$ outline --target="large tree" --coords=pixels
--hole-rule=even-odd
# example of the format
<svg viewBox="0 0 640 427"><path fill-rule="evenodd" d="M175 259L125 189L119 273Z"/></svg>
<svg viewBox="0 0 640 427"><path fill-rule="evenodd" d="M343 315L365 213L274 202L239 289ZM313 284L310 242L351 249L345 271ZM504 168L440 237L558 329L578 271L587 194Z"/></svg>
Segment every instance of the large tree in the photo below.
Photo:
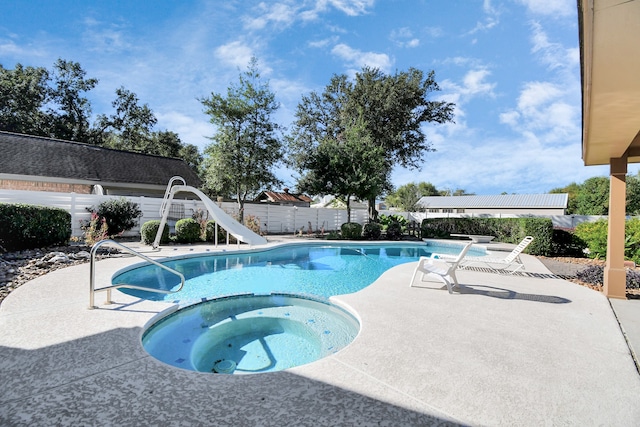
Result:
<svg viewBox="0 0 640 427"><path fill-rule="evenodd" d="M116 112L110 116L102 115L98 117L96 126L104 145L113 148L146 153L152 137L152 129L158 121L152 111L147 104L140 105L140 101L136 94L120 86L116 91L116 99L111 103Z"/></svg>
<svg viewBox="0 0 640 427"><path fill-rule="evenodd" d="M334 75L322 94L313 93L302 98L296 113L296 119L290 139L291 163L304 176L307 157L313 155L318 144L327 138L337 139L344 131L349 123L353 123L361 116L364 121L369 143L382 149L384 164L376 175L388 178L394 166L418 168L424 153L433 150L422 129L425 123L444 123L452 120L454 105L448 102L428 100L429 95L439 89L433 71L426 75L420 70L412 68L406 71L388 75L375 68L364 67L351 82L345 75ZM370 216L376 219L375 200L380 193L368 196ZM381 189L392 187L388 181Z"/></svg>
<svg viewBox="0 0 640 427"><path fill-rule="evenodd" d="M54 105L49 111L52 119L51 136L65 140L87 142L90 138L90 124L91 108L90 101L82 95L91 90L98 84L98 80L94 78L85 79L86 73L78 63L59 59L54 65L53 80L54 85L50 92L50 98Z"/></svg>
<svg viewBox="0 0 640 427"><path fill-rule="evenodd" d="M382 148L371 143L369 135L366 130L366 125L361 120L347 127L344 132L337 138L326 138L315 147L313 155L307 157L304 167L308 172L299 179L297 187L299 191L319 195L331 194L345 200L348 220L351 216L350 202L352 197L362 200L367 199L372 194L377 194L385 189L388 178L380 173L384 168L384 152Z"/></svg>
<svg viewBox="0 0 640 427"><path fill-rule="evenodd" d="M269 87L269 83L261 78L257 65L257 58L252 58L245 72L240 73L238 83L229 85L226 95L212 93L210 97L200 99L211 121L217 128L215 133L211 138L213 142L205 148L205 185L210 192L221 195L230 195L235 198L238 204L240 221L242 222L244 204L248 197L256 194L261 190L271 186L280 186L281 182L273 171L282 159L283 149L278 133L280 127L274 122L272 117L279 107L274 94Z"/></svg>
<svg viewBox="0 0 640 427"><path fill-rule="evenodd" d="M418 208L417 203L421 197L428 196L437 196L441 194L432 183L424 182L417 183L412 182L401 186L387 196L386 201L390 206L396 207L409 212L415 212Z"/></svg>
<svg viewBox="0 0 640 427"><path fill-rule="evenodd" d="M27 67L17 64L13 70L3 68L0 64L0 130L11 132L43 136L48 136L48 130L50 126L50 121L43 108L49 99L49 72L43 67Z"/></svg>

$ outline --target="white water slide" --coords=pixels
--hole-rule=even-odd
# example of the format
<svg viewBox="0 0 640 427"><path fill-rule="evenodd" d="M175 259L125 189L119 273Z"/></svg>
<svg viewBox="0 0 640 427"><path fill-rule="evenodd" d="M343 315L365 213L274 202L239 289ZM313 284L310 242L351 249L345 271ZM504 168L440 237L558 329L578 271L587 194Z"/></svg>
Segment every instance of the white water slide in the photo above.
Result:
<svg viewBox="0 0 640 427"><path fill-rule="evenodd" d="M161 239L162 231L166 223L174 195L179 192L190 192L198 196L203 203L216 224L226 230L239 241L252 245L260 245L268 243L266 239L248 228L229 215L198 189L185 185L172 185L175 180L180 180L186 184L184 180L180 177L173 177L169 182L165 195L161 209L162 218L159 229L153 244L154 249L158 247Z"/></svg>

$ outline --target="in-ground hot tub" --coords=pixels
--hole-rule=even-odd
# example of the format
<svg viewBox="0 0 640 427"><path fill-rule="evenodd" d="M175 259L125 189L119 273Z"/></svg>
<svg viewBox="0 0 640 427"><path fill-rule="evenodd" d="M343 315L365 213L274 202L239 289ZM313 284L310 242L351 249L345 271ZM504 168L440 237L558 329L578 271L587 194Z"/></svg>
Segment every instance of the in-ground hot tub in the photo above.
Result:
<svg viewBox="0 0 640 427"><path fill-rule="evenodd" d="M277 371L309 363L340 351L355 339L360 329L360 324L356 317L341 307L323 301L289 294L255 295L251 294L213 299L180 309L151 325L143 335L142 342L147 352L160 361L176 367L201 372L245 374Z"/></svg>

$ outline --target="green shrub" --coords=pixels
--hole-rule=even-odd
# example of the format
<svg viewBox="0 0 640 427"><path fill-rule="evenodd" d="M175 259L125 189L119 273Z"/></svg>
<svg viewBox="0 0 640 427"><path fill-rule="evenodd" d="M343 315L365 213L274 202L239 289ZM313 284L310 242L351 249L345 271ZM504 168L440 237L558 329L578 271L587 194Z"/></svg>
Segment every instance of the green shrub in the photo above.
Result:
<svg viewBox="0 0 640 427"><path fill-rule="evenodd" d="M382 228L380 224L372 222L365 224L364 228L363 229L363 237L369 240L378 240L380 237L382 232Z"/></svg>
<svg viewBox="0 0 640 427"><path fill-rule="evenodd" d="M253 215L245 215L244 218L244 225L252 231L257 234L261 234L261 228L260 219L257 217Z"/></svg>
<svg viewBox="0 0 640 427"><path fill-rule="evenodd" d="M575 234L574 230L560 229L554 229L551 250L551 255L555 256L584 257L584 250L587 246L585 242Z"/></svg>
<svg viewBox="0 0 640 427"><path fill-rule="evenodd" d="M141 228L141 239L143 243L149 245L153 244L157 234L160 224L161 220L152 220L144 223ZM160 243L165 244L170 241L169 236L169 226L165 223L163 232L161 236Z"/></svg>
<svg viewBox="0 0 640 427"><path fill-rule="evenodd" d="M383 231L387 231L387 229L391 224L396 223L400 225L402 233L406 232L407 227L409 222L404 216L400 215L386 215L382 214L377 218L380 223Z"/></svg>
<svg viewBox="0 0 640 427"><path fill-rule="evenodd" d="M349 223L351 222L342 224L341 229L342 238L352 240L359 240L362 236L362 225L358 223Z"/></svg>
<svg viewBox="0 0 640 427"><path fill-rule="evenodd" d="M640 264L640 219L635 218L627 220L625 224L625 258L632 260L638 264Z"/></svg>
<svg viewBox="0 0 640 427"><path fill-rule="evenodd" d="M206 224L205 240L208 242L215 242L215 224L216 224L214 220L209 220ZM226 243L226 238L227 232L222 227L218 227L218 243ZM230 236L230 238L232 237L234 236ZM230 242L231 244L231 239Z"/></svg>
<svg viewBox="0 0 640 427"><path fill-rule="evenodd" d="M449 238L451 234L465 234L488 235L496 236L495 242L518 243L526 236L530 235L534 237L534 241L528 246L525 252L535 255L548 255L552 252L553 226L551 219L547 218L427 218L421 222L421 236L427 238Z"/></svg>
<svg viewBox="0 0 640 427"><path fill-rule="evenodd" d="M587 253L588 257L592 258L605 259L607 247L608 221L606 220L599 220L594 222L585 222L578 224L575 230L575 235L586 243L588 251Z"/></svg>
<svg viewBox="0 0 640 427"><path fill-rule="evenodd" d="M398 222L393 221L387 226L385 236L386 234L386 239L391 240L399 240L403 234L401 224Z"/></svg>
<svg viewBox="0 0 640 427"><path fill-rule="evenodd" d="M108 200L101 203L97 207L87 208L89 212L97 214L101 218L105 218L109 236L115 236L131 229L136 225L136 221L142 214L138 204L130 201L124 197Z"/></svg>
<svg viewBox="0 0 640 427"><path fill-rule="evenodd" d="M192 218L186 218L177 221L175 227L176 234L176 238L177 242L184 243L192 243L196 242L201 241L201 230L200 225L197 221Z"/></svg>
<svg viewBox="0 0 640 427"><path fill-rule="evenodd" d="M8 204L0 203L0 246L8 251L30 249L68 243L71 236L71 214L63 209L20 204Z"/></svg>
<svg viewBox="0 0 640 427"><path fill-rule="evenodd" d="M342 238L339 232L335 230L331 230L327 235L326 239L329 240L339 240Z"/></svg>
<svg viewBox="0 0 640 427"><path fill-rule="evenodd" d="M96 213L92 213L91 218L89 222L81 225L81 227L84 233L85 245L92 246L99 241L106 239L109 237L107 224L105 218L100 217Z"/></svg>

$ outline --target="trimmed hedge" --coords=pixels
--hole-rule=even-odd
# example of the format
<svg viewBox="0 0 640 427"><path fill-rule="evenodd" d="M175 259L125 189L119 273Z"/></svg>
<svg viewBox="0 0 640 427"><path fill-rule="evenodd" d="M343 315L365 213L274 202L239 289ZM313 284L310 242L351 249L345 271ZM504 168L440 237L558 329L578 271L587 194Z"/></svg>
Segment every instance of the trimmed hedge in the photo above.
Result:
<svg viewBox="0 0 640 427"><path fill-rule="evenodd" d="M527 248L525 252L534 255L542 255L547 256L552 253L553 229L552 221L548 218L528 218L427 218L422 221L421 226L422 237L431 238L450 238L450 234L468 234L497 236L495 241L516 244L528 235L534 236L534 240Z"/></svg>
<svg viewBox="0 0 640 427"><path fill-rule="evenodd" d="M151 220L144 223L141 228L141 241L145 244L149 245L153 244L159 228L161 220ZM160 243L165 244L169 242L170 240L169 234L170 232L169 226L165 223L164 229L160 239Z"/></svg>
<svg viewBox="0 0 640 427"><path fill-rule="evenodd" d="M342 238L347 239L353 240L357 240L362 238L362 225L358 223L344 223L341 227Z"/></svg>
<svg viewBox="0 0 640 427"><path fill-rule="evenodd" d="M374 222L370 222L366 224L365 223L363 230L363 237L369 240L378 240L380 237L382 232L382 228L380 224Z"/></svg>
<svg viewBox="0 0 640 427"><path fill-rule="evenodd" d="M8 251L30 249L62 244L67 244L71 236L71 214L63 209L22 204L10 204L0 203L0 246Z"/></svg>
<svg viewBox="0 0 640 427"><path fill-rule="evenodd" d="M186 218L180 220L176 222L175 228L176 234L176 240L181 243L192 243L196 242L201 241L201 227L199 223L195 220L191 218Z"/></svg>

